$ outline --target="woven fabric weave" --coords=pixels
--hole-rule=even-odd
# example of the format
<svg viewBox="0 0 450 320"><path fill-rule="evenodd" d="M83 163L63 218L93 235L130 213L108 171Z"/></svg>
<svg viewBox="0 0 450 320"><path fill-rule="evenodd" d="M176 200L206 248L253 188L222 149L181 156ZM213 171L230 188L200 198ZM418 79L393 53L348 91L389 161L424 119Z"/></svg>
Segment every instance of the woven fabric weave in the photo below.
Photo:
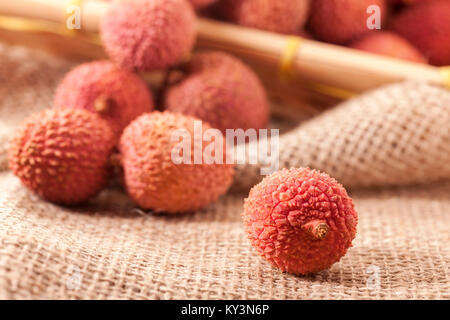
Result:
<svg viewBox="0 0 450 320"><path fill-rule="evenodd" d="M246 238L240 215L248 187L259 180L258 166L239 166L235 184L245 191L235 188L206 210L177 217L144 213L136 209L121 189L110 188L84 206L69 209L46 202L26 190L6 167L7 142L19 123L32 112L51 106L52 95L59 80L74 64L55 57L21 48L0 45L0 168L0 279L0 299L11 299L291 299L450 299L450 293L450 165L450 92L418 83L398 84L379 90L343 104L301 125L281 137L281 166L309 165L326 171L350 187L359 215L358 233L354 245L343 259L329 270L310 276L299 277L280 272L257 255Z"/></svg>
<svg viewBox="0 0 450 320"><path fill-rule="evenodd" d="M306 166L327 172L347 187L390 186L439 181L450 178L450 91L423 83L407 82L386 86L355 98L313 118L281 137L279 142L281 167ZM261 179L260 166L247 164L238 167L236 186L249 187Z"/></svg>

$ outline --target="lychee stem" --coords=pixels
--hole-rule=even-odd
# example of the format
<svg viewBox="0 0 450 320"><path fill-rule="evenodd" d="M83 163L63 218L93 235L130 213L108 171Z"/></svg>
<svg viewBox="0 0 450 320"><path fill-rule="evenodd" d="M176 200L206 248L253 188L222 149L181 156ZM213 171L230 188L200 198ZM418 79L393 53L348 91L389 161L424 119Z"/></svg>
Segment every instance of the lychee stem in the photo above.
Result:
<svg viewBox="0 0 450 320"><path fill-rule="evenodd" d="M97 98L94 103L94 108L96 112L101 113L107 113L109 110L111 106L112 102L110 98L103 96L101 96Z"/></svg>
<svg viewBox="0 0 450 320"><path fill-rule="evenodd" d="M301 226L303 227L301 228L313 238L317 240L324 240L328 234L329 228L328 224L323 220L313 220Z"/></svg>

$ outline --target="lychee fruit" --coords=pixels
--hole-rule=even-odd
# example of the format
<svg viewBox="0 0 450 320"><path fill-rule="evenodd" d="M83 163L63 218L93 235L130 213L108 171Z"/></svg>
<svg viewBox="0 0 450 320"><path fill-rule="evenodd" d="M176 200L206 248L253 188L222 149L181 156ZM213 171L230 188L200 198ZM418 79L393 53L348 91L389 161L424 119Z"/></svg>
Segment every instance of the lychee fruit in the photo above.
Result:
<svg viewBox="0 0 450 320"><path fill-rule="evenodd" d="M431 64L438 66L450 65L450 1L444 0L436 0L432 1L428 1L408 7L396 17L394 17L392 24L392 29L399 34L404 37L423 53L429 60Z"/></svg>
<svg viewBox="0 0 450 320"><path fill-rule="evenodd" d="M101 36L105 47L112 60L129 69L135 69L148 71L156 69L162 69L173 65L184 59L191 50L194 44L196 35L195 13L192 5L185 0L123 0L113 2L101 22Z"/></svg>
<svg viewBox="0 0 450 320"><path fill-rule="evenodd" d="M211 51L196 54L186 68L187 74L181 81L171 86L165 93L164 104L166 110L193 116L208 122L212 127L220 129L225 134L227 129L261 129L267 126L270 111L266 92L256 74L240 60L222 52Z"/></svg>
<svg viewBox="0 0 450 320"><path fill-rule="evenodd" d="M9 158L9 166L13 173L18 176L24 185L45 199L58 204L71 205L84 202L95 195L106 185L109 173L109 160L115 141L113 132L108 123L97 115L82 109L51 109L35 115L27 120L10 143Z"/></svg>
<svg viewBox="0 0 450 320"><path fill-rule="evenodd" d="M275 266L283 271L301 275L318 272L327 269L345 255L356 234L356 227L358 219L353 202L342 185L326 174L306 168L292 168L279 171L265 178L258 184L252 188L244 205L243 218L247 234L257 252Z"/></svg>
<svg viewBox="0 0 450 320"><path fill-rule="evenodd" d="M384 0L315 0L311 2L311 13L309 21L309 26L315 37L320 40L338 44L346 44L358 38L371 31L366 24L371 16L367 11L370 6L379 6L381 13L381 22L385 19L386 11L386 4Z"/></svg>
<svg viewBox="0 0 450 320"><path fill-rule="evenodd" d="M426 58L413 46L404 38L392 32L378 32L374 33L370 33L352 44L350 47L368 52L411 61L421 63L427 63Z"/></svg>
<svg viewBox="0 0 450 320"><path fill-rule="evenodd" d="M60 84L56 91L54 102L55 107L60 108L81 108L96 113L109 122L118 139L124 127L137 117L143 113L152 111L154 107L153 102L153 97L145 82L135 74L112 63L107 61L98 61L83 64L75 68L66 75Z"/></svg>
<svg viewBox="0 0 450 320"><path fill-rule="evenodd" d="M195 9L202 9L216 2L218 0L189 0Z"/></svg>
<svg viewBox="0 0 450 320"><path fill-rule="evenodd" d="M300 31L306 22L309 10L310 0L223 0L219 2L219 10L222 16L227 20L245 26L269 31L279 33L290 34L294 34Z"/></svg>
<svg viewBox="0 0 450 320"><path fill-rule="evenodd" d="M387 0L387 3L391 5L411 5L419 3L427 2L431 1L435 1L433 0Z"/></svg>
<svg viewBox="0 0 450 320"><path fill-rule="evenodd" d="M129 195L142 209L150 209L156 212L177 213L196 211L207 206L227 191L232 181L234 173L234 166L226 163L226 144L223 136L218 129L212 129L206 124L195 118L174 113L166 112L153 112L141 116L134 121L125 129L120 141L120 149L124 174L125 185ZM212 142L194 132L197 120L202 132L207 131L213 135L214 147L210 147Z"/></svg>

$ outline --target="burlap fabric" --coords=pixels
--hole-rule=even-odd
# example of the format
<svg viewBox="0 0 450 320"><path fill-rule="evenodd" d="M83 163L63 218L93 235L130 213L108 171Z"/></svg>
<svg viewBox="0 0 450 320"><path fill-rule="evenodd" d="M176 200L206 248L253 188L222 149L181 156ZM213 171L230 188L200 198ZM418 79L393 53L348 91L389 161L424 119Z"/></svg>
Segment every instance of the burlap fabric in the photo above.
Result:
<svg viewBox="0 0 450 320"><path fill-rule="evenodd" d="M109 189L85 206L68 209L45 202L26 190L6 168L5 154L8 139L16 126L31 112L51 106L52 95L57 82L72 65L55 57L21 48L0 45L0 165L3 170L0 174L0 298L60 298L217 299L370 299L374 298L389 299L450 299L450 182L444 181L450 177L449 92L416 83L393 86L341 105L289 132L281 138L281 166L308 165L327 171L349 186L360 217L357 238L346 256L329 270L311 276L299 277L279 272L255 254L245 235L240 216L245 193L236 188L207 209L181 217L147 214L137 211L121 189ZM237 169L236 185L242 187L258 181L257 167L242 166ZM360 188L377 185L378 189Z"/></svg>
<svg viewBox="0 0 450 320"><path fill-rule="evenodd" d="M450 91L428 85L423 83L410 82L386 86L344 103L304 123L280 137L280 163L281 167L308 166L325 171L337 179L347 187L388 186L439 181L450 178ZM251 186L261 179L260 169L262 165L239 165L236 184L245 187Z"/></svg>

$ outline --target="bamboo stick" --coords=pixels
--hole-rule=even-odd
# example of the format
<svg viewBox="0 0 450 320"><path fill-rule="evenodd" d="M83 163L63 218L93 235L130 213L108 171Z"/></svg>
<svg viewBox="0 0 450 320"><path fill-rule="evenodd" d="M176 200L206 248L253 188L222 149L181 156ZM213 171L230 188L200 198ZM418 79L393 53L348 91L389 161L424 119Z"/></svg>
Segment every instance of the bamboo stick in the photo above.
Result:
<svg viewBox="0 0 450 320"><path fill-rule="evenodd" d="M368 53L348 48L305 39L303 39L293 62L294 72L306 79L322 82L352 91L362 92L387 83L410 79L420 80L441 85L443 80L439 69L433 66L405 61ZM281 55L286 46L288 36L280 35L204 19L199 19L199 37L198 42L201 46L225 50L249 58L264 60L268 63L275 64L279 63Z"/></svg>
<svg viewBox="0 0 450 320"><path fill-rule="evenodd" d="M302 39L299 48L295 54L292 63L293 74L305 80L313 81L358 93L377 87L383 84L409 79L419 80L439 85L445 84L439 68L367 53L343 47L310 40ZM274 67L278 66L285 50L287 42L290 38L286 36L200 18L198 22L198 45L204 48L224 50L251 60ZM66 7L74 2L69 0L16 0L0 2L0 14L47 20L62 23L67 19ZM110 6L107 2L95 1L83 1L81 11L81 30L89 32L98 32L100 20Z"/></svg>
<svg viewBox="0 0 450 320"><path fill-rule="evenodd" d="M66 25L67 18L72 13L67 11L70 6L76 4L76 1L70 0L14 0L10 1L0 1L0 14L33 19L40 19L59 23ZM92 1L86 0L78 2L81 6L81 30L87 32L98 32L101 17L106 13L109 5L107 2L99 1Z"/></svg>

